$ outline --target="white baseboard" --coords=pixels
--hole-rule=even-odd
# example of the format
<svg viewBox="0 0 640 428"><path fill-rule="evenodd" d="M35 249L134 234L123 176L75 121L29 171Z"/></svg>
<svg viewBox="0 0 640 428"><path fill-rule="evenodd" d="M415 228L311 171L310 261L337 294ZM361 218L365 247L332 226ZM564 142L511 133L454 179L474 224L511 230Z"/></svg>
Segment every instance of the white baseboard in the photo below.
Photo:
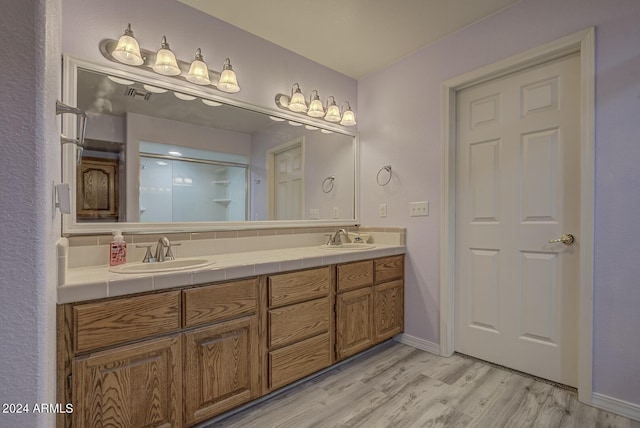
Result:
<svg viewBox="0 0 640 428"><path fill-rule="evenodd" d="M592 393L592 405L597 408L611 412L640 422L640 405L628 402L618 399L597 393Z"/></svg>
<svg viewBox="0 0 640 428"><path fill-rule="evenodd" d="M394 337L394 340L412 347L428 352L438 355L440 355L440 345L429 341L412 336L405 334L401 334Z"/></svg>

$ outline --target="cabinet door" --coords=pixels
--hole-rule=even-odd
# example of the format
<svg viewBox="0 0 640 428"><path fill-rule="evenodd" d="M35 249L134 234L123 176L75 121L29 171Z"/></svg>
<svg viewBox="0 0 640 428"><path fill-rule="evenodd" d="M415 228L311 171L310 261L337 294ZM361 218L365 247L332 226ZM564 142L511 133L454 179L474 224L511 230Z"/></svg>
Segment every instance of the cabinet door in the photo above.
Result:
<svg viewBox="0 0 640 428"><path fill-rule="evenodd" d="M181 351L179 335L175 335L170 337L142 342L92 354L86 357L75 358L72 363L73 383L72 398L74 406L73 419L73 427L82 428L107 427L107 426L128 428L157 427L167 428L181 426Z"/></svg>
<svg viewBox="0 0 640 428"><path fill-rule="evenodd" d="M118 191L118 177L119 165L118 160L95 158L82 158L82 164L77 167L77 188L76 211L77 219L97 219L117 221L119 213L118 210L119 196Z"/></svg>
<svg viewBox="0 0 640 428"><path fill-rule="evenodd" d="M343 359L355 354L372 346L374 337L373 316L373 287L366 288L344 293L337 296L336 302L337 306L337 319L336 323L337 333L337 355L338 359Z"/></svg>
<svg viewBox="0 0 640 428"><path fill-rule="evenodd" d="M187 426L209 419L216 415L257 397L260 390L258 376L259 363L257 317L252 316L209 326L185 333L185 386L184 390L185 422Z"/></svg>
<svg viewBox="0 0 640 428"><path fill-rule="evenodd" d="M403 280L394 281L378 285L374 287L374 313L375 335L375 342L378 343L390 338L404 330L404 313Z"/></svg>

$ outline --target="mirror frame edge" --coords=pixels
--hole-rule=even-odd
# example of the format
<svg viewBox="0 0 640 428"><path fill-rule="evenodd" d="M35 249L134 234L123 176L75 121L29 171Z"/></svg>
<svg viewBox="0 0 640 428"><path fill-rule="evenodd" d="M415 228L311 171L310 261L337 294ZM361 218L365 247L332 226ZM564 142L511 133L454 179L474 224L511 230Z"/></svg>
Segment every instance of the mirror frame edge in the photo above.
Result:
<svg viewBox="0 0 640 428"><path fill-rule="evenodd" d="M202 98L204 97L233 106L298 122L330 130L353 138L352 146L354 157L354 189L353 206L354 218L309 220L285 220L226 222L192 222L148 223L132 222L78 223L76 217L76 191L77 187L75 170L76 158L76 147L70 144L62 145L62 163L61 174L62 182L70 185L71 196L70 201L71 214L62 214L62 236L86 235L111 233L115 230L131 233L159 233L265 229L269 228L328 227L360 224L360 205L359 182L360 172L359 133L328 123L298 115L291 114L283 110L277 110L222 96L215 89L195 88L190 84L166 81L154 73L144 70L131 71L117 64L109 65L89 61L66 54L62 54L62 102L72 106L77 106L77 70L81 68L153 85L160 85L170 90L175 90ZM75 115L61 115L61 133L72 139L76 139Z"/></svg>

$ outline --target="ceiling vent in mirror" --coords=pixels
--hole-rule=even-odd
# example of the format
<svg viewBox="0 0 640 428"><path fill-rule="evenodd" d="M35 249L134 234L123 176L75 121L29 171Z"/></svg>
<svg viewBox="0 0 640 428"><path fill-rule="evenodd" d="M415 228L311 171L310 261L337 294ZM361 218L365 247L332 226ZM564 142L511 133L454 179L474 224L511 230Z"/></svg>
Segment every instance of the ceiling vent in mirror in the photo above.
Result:
<svg viewBox="0 0 640 428"><path fill-rule="evenodd" d="M128 87L125 91L125 95L132 98L136 99L140 99L148 102L152 94L149 92L145 92L132 87Z"/></svg>

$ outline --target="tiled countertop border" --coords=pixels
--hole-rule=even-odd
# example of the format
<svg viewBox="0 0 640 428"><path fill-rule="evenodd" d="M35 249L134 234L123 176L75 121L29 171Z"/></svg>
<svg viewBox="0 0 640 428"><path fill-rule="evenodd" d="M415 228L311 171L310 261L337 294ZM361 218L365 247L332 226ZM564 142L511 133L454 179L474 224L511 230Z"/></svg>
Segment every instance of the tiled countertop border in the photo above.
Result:
<svg viewBox="0 0 640 428"><path fill-rule="evenodd" d="M215 255L196 258L201 259L205 258L216 263L199 269L177 271L164 273L134 274L120 274L110 272L108 266L98 266L82 268L72 268L67 271L65 284L58 287L57 295L59 304L126 295L175 287L201 284L314 267L401 254L405 253L405 246L377 244L375 248L366 250L330 250L322 249L317 246L255 251Z"/></svg>

